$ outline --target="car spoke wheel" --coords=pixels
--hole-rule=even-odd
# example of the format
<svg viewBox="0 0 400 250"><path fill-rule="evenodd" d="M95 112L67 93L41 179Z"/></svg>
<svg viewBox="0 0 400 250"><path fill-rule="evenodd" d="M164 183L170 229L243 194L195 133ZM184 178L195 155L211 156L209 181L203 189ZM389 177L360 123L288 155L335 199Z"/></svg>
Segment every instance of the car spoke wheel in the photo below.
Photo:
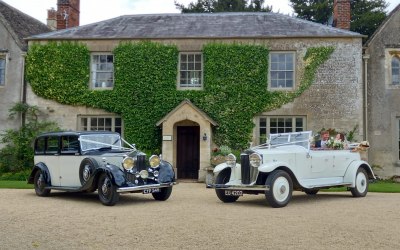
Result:
<svg viewBox="0 0 400 250"><path fill-rule="evenodd" d="M37 170L34 177L34 185L35 191L38 196L40 196L44 197L49 195L51 190L44 188L47 186L46 183L43 172L41 170Z"/></svg>
<svg viewBox="0 0 400 250"><path fill-rule="evenodd" d="M267 201L272 207L283 207L287 205L291 199L292 195L293 187L292 181L290 177L286 172L281 170L278 170L271 173L268 177L266 181L266 186L269 187L265 194Z"/></svg>
<svg viewBox="0 0 400 250"><path fill-rule="evenodd" d="M224 189L215 189L216 193L218 198L225 203L229 203L237 201L237 198L238 200L239 196L227 196ZM230 177L230 169L223 169L217 176L215 182L215 184L225 184L229 181Z"/></svg>
<svg viewBox="0 0 400 250"><path fill-rule="evenodd" d="M116 189L117 189L115 185L113 184L111 180L107 174L103 173L100 177L99 179L98 186L98 192L99 198L103 205L112 206L116 204L118 202L119 198L119 193L117 193Z"/></svg>
<svg viewBox="0 0 400 250"><path fill-rule="evenodd" d="M368 187L369 183L368 180L368 176L365 170L366 169L360 168L357 171L355 182L355 187L350 189L351 192L354 197L365 197L368 191Z"/></svg>
<svg viewBox="0 0 400 250"><path fill-rule="evenodd" d="M161 188L160 192L156 193L152 193L152 195L154 199L159 201L163 201L167 200L170 196L172 192L172 187L168 187L166 188Z"/></svg>

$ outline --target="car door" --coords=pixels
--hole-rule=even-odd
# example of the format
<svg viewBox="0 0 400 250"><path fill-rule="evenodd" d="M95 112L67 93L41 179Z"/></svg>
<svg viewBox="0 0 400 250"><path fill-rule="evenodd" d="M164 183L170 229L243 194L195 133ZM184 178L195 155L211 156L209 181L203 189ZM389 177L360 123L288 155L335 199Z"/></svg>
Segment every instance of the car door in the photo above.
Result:
<svg viewBox="0 0 400 250"><path fill-rule="evenodd" d="M59 152L59 136L55 135L56 136L48 136L46 139L46 144L44 154L41 161L44 162L48 169L50 174L51 181L51 185L54 186L61 186L60 180L60 176L59 157L60 157Z"/></svg>
<svg viewBox="0 0 400 250"><path fill-rule="evenodd" d="M325 178L330 177L332 176L334 159L333 155L332 150L310 150L311 166L310 164L309 178Z"/></svg>
<svg viewBox="0 0 400 250"><path fill-rule="evenodd" d="M61 150L58 160L60 179L61 186L66 187L80 187L81 185L79 174L79 170L81 162L83 158L80 154L78 137L74 135L73 136L69 135L61 136L60 145Z"/></svg>

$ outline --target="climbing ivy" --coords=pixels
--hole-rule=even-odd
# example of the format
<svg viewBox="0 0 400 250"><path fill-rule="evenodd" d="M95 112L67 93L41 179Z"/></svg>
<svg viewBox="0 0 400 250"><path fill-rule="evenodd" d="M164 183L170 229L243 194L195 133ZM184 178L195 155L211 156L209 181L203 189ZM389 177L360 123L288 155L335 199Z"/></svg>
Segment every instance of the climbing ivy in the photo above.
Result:
<svg viewBox="0 0 400 250"><path fill-rule="evenodd" d="M215 129L215 142L220 145L228 145L233 148L240 149L248 147L254 125L252 120L255 115L264 111L275 109L297 97L312 84L316 71L321 64L327 60L334 49L330 47L309 48L304 58L305 67L300 86L294 92L267 91L268 49L261 45L230 44L212 43L205 45L203 49L204 65L204 87L203 91L187 90L177 90L176 84L179 52L175 45L165 45L153 42L122 43L114 49L114 67L115 81L113 90L89 90L89 74L90 52L86 46L78 43L70 42L55 43L51 42L47 44L33 44L28 51L26 73L34 92L41 97L54 100L62 104L81 105L104 109L121 115L125 124L125 137L143 149L155 149L161 146L161 130L154 125L183 100L189 99L219 124Z"/></svg>

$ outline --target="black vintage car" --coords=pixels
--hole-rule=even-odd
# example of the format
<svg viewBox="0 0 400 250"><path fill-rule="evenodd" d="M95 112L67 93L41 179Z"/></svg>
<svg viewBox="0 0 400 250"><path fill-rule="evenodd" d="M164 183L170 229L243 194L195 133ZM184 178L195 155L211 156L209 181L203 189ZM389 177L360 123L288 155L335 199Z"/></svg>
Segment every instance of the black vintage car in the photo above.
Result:
<svg viewBox="0 0 400 250"><path fill-rule="evenodd" d="M103 131L96 131L70 132L54 132L42 134L35 139L34 148L34 166L27 183L34 184L36 195L41 196L49 196L51 189L78 192L93 192L97 190L100 201L105 205L110 206L115 205L119 199L119 194L127 192L134 193L152 194L155 200L165 201L170 197L175 180L175 175L171 164L154 155L147 159L145 154L139 151L132 145L122 139L118 133Z"/></svg>

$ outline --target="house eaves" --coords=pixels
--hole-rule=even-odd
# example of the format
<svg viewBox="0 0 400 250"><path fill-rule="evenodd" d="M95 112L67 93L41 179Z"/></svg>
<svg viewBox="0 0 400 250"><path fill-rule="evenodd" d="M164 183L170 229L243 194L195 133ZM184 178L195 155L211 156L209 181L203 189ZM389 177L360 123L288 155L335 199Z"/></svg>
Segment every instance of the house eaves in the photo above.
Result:
<svg viewBox="0 0 400 250"><path fill-rule="evenodd" d="M156 123L156 126L159 126L166 121L175 113L179 110L185 105L189 105L192 108L206 120L211 124L214 126L216 126L218 125L216 121L215 121L211 118L203 111L193 104L190 100L186 99L185 99L176 107L165 116Z"/></svg>

